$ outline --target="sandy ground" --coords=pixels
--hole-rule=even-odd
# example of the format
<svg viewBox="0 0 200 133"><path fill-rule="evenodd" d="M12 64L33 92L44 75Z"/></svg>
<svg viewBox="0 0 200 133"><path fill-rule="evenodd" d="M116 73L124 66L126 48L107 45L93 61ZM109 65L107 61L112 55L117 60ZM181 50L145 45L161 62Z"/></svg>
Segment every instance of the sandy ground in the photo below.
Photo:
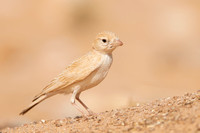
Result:
<svg viewBox="0 0 200 133"><path fill-rule="evenodd" d="M10 132L38 132L36 133L45 132L60 132L58 133L65 132L157 132L165 132L169 133L180 132L191 132L200 133L200 91L195 93L188 93L182 96L177 96L160 99L152 102L141 105L138 104L137 106L121 109L116 109L100 113L95 116L78 116L74 118L69 118L54 120L43 120L22 125L23 126L12 128L7 128L2 130L3 133Z"/></svg>

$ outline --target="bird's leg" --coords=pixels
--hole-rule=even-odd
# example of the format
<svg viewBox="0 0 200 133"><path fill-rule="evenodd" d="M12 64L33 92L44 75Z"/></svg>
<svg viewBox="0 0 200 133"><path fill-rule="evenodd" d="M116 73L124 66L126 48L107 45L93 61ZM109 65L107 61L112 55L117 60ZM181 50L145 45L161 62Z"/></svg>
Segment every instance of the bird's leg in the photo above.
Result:
<svg viewBox="0 0 200 133"><path fill-rule="evenodd" d="M89 114L90 115L94 115L95 113L88 108L80 99L79 96L80 96L80 92L77 96L76 94L76 100L78 100L81 105L86 109Z"/></svg>
<svg viewBox="0 0 200 133"><path fill-rule="evenodd" d="M74 90L74 91L71 98L71 104L78 110L83 114L81 115L85 115L84 111L82 111L82 110L75 102L76 97L78 92L78 90Z"/></svg>

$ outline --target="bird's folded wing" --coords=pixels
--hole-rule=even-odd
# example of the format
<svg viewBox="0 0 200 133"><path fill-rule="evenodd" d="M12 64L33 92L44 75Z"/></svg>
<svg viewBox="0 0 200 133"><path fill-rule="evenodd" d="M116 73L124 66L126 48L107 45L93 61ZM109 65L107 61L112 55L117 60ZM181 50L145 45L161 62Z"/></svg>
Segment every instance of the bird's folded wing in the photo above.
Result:
<svg viewBox="0 0 200 133"><path fill-rule="evenodd" d="M96 53L92 51L87 54L74 62L70 65L60 74L54 79L50 82L50 84L46 86L40 94L36 96L36 97L40 95L47 94L45 93L53 92L61 90L61 89L73 84L74 83L78 82L85 79L86 78L94 71L100 67L101 63L101 59L102 59L101 55Z"/></svg>

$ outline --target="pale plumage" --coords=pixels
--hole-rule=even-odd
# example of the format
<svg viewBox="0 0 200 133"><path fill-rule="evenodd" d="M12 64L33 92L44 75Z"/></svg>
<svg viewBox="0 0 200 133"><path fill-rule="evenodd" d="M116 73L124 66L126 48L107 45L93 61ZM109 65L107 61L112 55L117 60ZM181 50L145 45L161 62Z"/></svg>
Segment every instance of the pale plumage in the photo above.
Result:
<svg viewBox="0 0 200 133"><path fill-rule="evenodd" d="M67 94L72 93L71 103L82 113L84 114L80 107L76 105L75 100L78 100L89 113L89 114L93 114L92 113L89 109L79 98L81 92L88 89L93 87L100 83L106 76L110 67L112 63L112 52L117 46L121 46L123 44L113 33L109 32L101 32L103 33L99 33L94 41L93 45L93 49L85 55L75 61L70 65L60 74L55 78L43 89L41 93L36 96L35 97L32 102L27 109L23 110L20 114L23 115L39 103L46 99L47 98L52 96L56 94L62 93Z"/></svg>

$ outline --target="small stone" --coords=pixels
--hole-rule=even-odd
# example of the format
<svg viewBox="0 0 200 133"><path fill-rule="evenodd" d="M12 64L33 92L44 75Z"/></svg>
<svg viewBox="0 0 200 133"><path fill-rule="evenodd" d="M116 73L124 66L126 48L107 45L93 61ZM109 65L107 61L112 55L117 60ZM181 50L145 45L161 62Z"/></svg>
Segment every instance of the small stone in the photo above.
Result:
<svg viewBox="0 0 200 133"><path fill-rule="evenodd" d="M138 102L136 105L137 107L141 105L139 104Z"/></svg>
<svg viewBox="0 0 200 133"><path fill-rule="evenodd" d="M76 116L75 119L78 119L84 117L82 116Z"/></svg>
<svg viewBox="0 0 200 133"><path fill-rule="evenodd" d="M45 120L43 119L40 121L43 123L45 123Z"/></svg>
<svg viewBox="0 0 200 133"><path fill-rule="evenodd" d="M55 124L56 128L57 127L63 126L62 125L63 122L60 121L56 121Z"/></svg>

